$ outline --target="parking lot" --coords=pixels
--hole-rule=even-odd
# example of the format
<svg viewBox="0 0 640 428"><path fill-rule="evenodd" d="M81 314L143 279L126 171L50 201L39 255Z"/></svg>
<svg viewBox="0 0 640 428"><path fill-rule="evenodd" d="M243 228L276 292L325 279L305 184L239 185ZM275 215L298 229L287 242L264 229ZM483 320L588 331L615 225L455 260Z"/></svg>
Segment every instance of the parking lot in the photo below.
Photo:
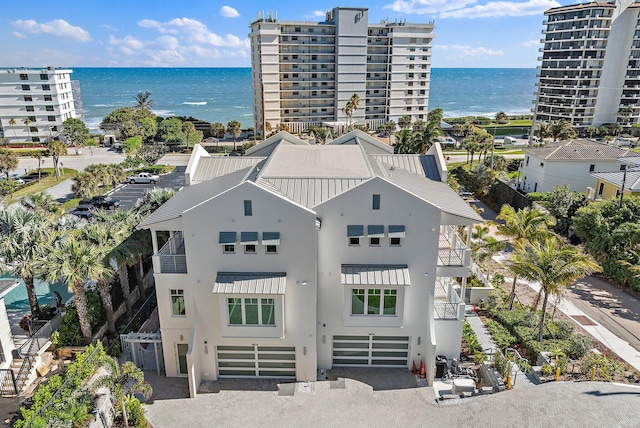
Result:
<svg viewBox="0 0 640 428"><path fill-rule="evenodd" d="M138 199L142 197L145 191L155 188L169 188L177 191L185 185L184 176L186 167L182 166L177 166L171 173L164 175L160 175L159 179L157 184L124 184L119 186L111 192L109 194L110 198L120 199L122 209L129 209L133 207Z"/></svg>

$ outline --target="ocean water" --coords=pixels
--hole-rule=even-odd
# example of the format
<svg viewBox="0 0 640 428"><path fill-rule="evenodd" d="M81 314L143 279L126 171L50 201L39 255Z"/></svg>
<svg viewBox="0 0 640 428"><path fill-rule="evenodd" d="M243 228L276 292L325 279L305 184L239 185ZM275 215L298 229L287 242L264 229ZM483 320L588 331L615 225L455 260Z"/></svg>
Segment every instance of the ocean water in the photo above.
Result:
<svg viewBox="0 0 640 428"><path fill-rule="evenodd" d="M80 81L86 123L92 131L97 131L102 118L117 107L134 106L134 96L141 90L151 91L155 105L152 110L160 116L189 116L206 121L226 123L236 119L246 127L253 126L251 75L251 68L74 68L73 79ZM508 114L529 114L533 105L536 77L536 69L484 69L462 68L433 68L432 72L429 101L429 109L443 108L445 117L473 115L493 116L497 112L502 111Z"/></svg>

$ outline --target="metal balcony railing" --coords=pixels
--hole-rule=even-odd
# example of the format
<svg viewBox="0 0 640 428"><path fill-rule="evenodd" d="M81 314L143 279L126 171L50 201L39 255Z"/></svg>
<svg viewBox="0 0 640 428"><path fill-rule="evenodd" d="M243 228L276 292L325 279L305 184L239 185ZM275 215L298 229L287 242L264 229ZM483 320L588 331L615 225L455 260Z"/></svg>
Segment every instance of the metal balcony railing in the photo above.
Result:
<svg viewBox="0 0 640 428"><path fill-rule="evenodd" d="M159 258L160 264L160 273L187 273L186 257L184 247L184 240L181 232L175 232L172 238L168 240L158 252L155 256Z"/></svg>
<svg viewBox="0 0 640 428"><path fill-rule="evenodd" d="M434 304L435 312L435 317L438 319L457 319L458 315L458 308L461 302L459 291L459 285L452 277L438 277L435 282L435 300Z"/></svg>
<svg viewBox="0 0 640 428"><path fill-rule="evenodd" d="M464 261L464 254L466 249L466 245L465 243L456 232L453 227L447 225L441 227L439 239L438 264L440 266L462 266Z"/></svg>

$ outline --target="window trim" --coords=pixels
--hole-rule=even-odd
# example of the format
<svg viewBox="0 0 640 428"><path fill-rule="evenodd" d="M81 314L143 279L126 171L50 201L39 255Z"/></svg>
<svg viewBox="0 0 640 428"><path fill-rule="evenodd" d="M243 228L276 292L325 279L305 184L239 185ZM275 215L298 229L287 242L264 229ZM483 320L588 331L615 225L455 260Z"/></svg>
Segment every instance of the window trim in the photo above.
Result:
<svg viewBox="0 0 640 428"><path fill-rule="evenodd" d="M381 198L380 194L373 194L372 203L372 209L375 210L380 210L381 204Z"/></svg>
<svg viewBox="0 0 640 428"><path fill-rule="evenodd" d="M276 319L277 317L276 309L277 303L275 297L268 297L256 296L244 297L230 296L226 298L225 304L227 308L226 316L228 327L277 327ZM258 321L258 324L247 324L247 300L256 300ZM241 323L231 323L231 300L239 301L240 305L240 311ZM265 300L268 305L270 300L272 323L264 323L264 310ZM238 302L233 302L235 306Z"/></svg>
<svg viewBox="0 0 640 428"><path fill-rule="evenodd" d="M398 305L399 301L398 296L399 294L396 288L370 286L365 288L357 287L350 288L351 303L349 311L351 317L398 317ZM357 295L356 291L363 291L364 299L362 302L363 309L363 313L354 313L353 302L354 304L353 297ZM377 313L370 312L372 307L368 304L370 295L372 297L377 296L379 300ZM394 302L393 307L393 313L385 313L385 305L386 297L393 298Z"/></svg>
<svg viewBox="0 0 640 428"><path fill-rule="evenodd" d="M186 305L184 293L184 289L170 289L170 297L171 317L178 317L183 318L187 316L186 311ZM177 299L182 299L182 313L174 313L174 305ZM178 304L178 310L180 307Z"/></svg>
<svg viewBox="0 0 640 428"><path fill-rule="evenodd" d="M235 244L224 244L223 247L223 253L226 254L235 254Z"/></svg>
<svg viewBox="0 0 640 428"><path fill-rule="evenodd" d="M244 200L244 216L252 216L252 201L250 200Z"/></svg>

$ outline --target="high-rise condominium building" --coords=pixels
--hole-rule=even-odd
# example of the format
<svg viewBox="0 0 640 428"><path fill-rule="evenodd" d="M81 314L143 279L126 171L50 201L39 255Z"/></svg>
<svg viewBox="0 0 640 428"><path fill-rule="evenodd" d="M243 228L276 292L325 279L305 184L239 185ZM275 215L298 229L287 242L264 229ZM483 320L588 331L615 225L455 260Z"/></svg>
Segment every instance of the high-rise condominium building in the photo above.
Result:
<svg viewBox="0 0 640 428"><path fill-rule="evenodd" d="M255 130L264 134L284 122L291 132L300 132L312 125L329 124L333 126L360 124L374 129L391 120L397 122L402 117L408 115L414 120L426 120L429 90L433 23L411 24L403 21L368 24L368 8L337 7L326 14L326 18L323 22L280 21L273 15L259 15L250 25ZM343 109L355 93L359 98L359 105L350 118Z"/></svg>
<svg viewBox="0 0 640 428"><path fill-rule="evenodd" d="M565 119L578 129L616 122L625 127L638 122L640 107L637 103L640 96L640 43L639 18L640 4L630 0L619 0L615 2L593 2L553 8L546 11L543 34L539 71L539 81L534 110L534 122L554 122Z"/></svg>
<svg viewBox="0 0 640 428"><path fill-rule="evenodd" d="M76 117L76 113L70 77L72 70L49 67L42 69L10 69L0 70L0 132L8 142L40 141L44 142L52 138L57 138L62 128L62 124L66 119Z"/></svg>

